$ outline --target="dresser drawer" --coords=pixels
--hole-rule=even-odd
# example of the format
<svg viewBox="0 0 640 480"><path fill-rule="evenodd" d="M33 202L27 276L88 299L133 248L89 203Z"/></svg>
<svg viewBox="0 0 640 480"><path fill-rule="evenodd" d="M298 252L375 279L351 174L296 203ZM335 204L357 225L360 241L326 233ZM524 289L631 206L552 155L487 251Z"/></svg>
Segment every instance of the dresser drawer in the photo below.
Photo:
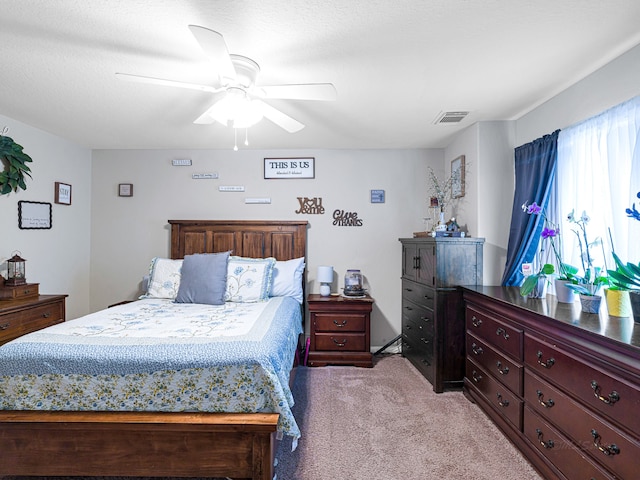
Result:
<svg viewBox="0 0 640 480"><path fill-rule="evenodd" d="M520 396L522 395L522 387L523 369L522 365L515 363L507 357L498 352L492 347L468 332L466 338L466 349L467 355L488 372L494 375L496 379L508 387L511 391Z"/></svg>
<svg viewBox="0 0 640 480"><path fill-rule="evenodd" d="M0 288L0 299L4 300L23 299L23 298L36 297L39 295L39 283L29 283L24 285L8 287Z"/></svg>
<svg viewBox="0 0 640 480"><path fill-rule="evenodd" d="M402 308L403 324L410 320L420 331L425 331L431 337L433 336L434 328L434 315L433 311L425 307L419 306L405 300L402 300Z"/></svg>
<svg viewBox="0 0 640 480"><path fill-rule="evenodd" d="M365 334L343 333L317 333L315 336L315 350L320 351L368 351L368 347Z"/></svg>
<svg viewBox="0 0 640 480"><path fill-rule="evenodd" d="M366 323L366 315L358 314L337 313L333 314L316 313L313 316L313 324L316 332L364 332Z"/></svg>
<svg viewBox="0 0 640 480"><path fill-rule="evenodd" d="M525 340L525 365L554 384L561 385L563 390L571 394L582 403L586 404L600 414L611 419L631 432L640 432L640 393L636 386L632 385L610 373L605 373L594 365L590 365L581 359L555 345L550 344L527 333Z"/></svg>
<svg viewBox="0 0 640 480"><path fill-rule="evenodd" d="M523 401L502 384L496 380L481 367L473 362L469 357L467 357L466 366L466 376L470 384L481 393L492 406L513 424L516 429L522 431L522 415Z"/></svg>
<svg viewBox="0 0 640 480"><path fill-rule="evenodd" d="M528 441L543 455L548 459L569 479L607 480L613 477L586 456L569 440L543 419L535 414L525 405L524 410L524 433Z"/></svg>
<svg viewBox="0 0 640 480"><path fill-rule="evenodd" d="M621 478L633 478L635 472L640 472L640 444L603 420L570 398L548 383L527 371L525 375L525 401L577 444L589 452L592 457L606 466L613 471Z"/></svg>
<svg viewBox="0 0 640 480"><path fill-rule="evenodd" d="M33 307L28 309L21 310L5 315L0 315L0 344L30 332L64 321L64 306L63 302L57 302Z"/></svg>
<svg viewBox="0 0 640 480"><path fill-rule="evenodd" d="M403 338L402 349L402 355L406 358L432 383L434 377L433 364L433 346L428 346L411 338Z"/></svg>
<svg viewBox="0 0 640 480"><path fill-rule="evenodd" d="M467 307L466 314L466 328L476 336L501 351L510 355L517 360L522 360L523 342L523 331L512 326L486 313L484 313L471 307Z"/></svg>
<svg viewBox="0 0 640 480"><path fill-rule="evenodd" d="M403 280L402 285L402 293L403 299L406 299L418 305L424 306L433 310L434 306L435 289L411 281Z"/></svg>

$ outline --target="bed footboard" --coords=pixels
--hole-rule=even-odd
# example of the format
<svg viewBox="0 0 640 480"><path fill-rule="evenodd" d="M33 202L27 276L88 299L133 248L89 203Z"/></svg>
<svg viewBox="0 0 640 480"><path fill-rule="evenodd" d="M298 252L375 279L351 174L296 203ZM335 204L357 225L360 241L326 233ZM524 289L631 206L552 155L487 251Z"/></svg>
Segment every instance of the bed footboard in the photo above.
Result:
<svg viewBox="0 0 640 480"><path fill-rule="evenodd" d="M175 413L125 412L70 412L0 411L0 449L3 458L0 467L0 475L43 476L121 476L226 477L273 480L273 453L278 414Z"/></svg>

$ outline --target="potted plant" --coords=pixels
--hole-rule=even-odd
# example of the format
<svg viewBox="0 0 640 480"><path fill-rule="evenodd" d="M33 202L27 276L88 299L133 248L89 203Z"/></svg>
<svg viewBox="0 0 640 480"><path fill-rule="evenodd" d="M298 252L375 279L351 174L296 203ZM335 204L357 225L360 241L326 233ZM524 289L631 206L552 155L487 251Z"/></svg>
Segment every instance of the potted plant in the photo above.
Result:
<svg viewBox="0 0 640 480"><path fill-rule="evenodd" d="M629 300L630 309L636 323L640 323L640 264L626 263L622 262L616 253L612 252L613 257L616 265L616 270L608 270L613 287L622 292L627 292ZM626 208L625 212L628 217L640 221L640 211L637 211L634 202L630 208ZM636 197L640 198L640 192L638 192ZM629 312L628 314L623 316L629 316Z"/></svg>
<svg viewBox="0 0 640 480"><path fill-rule="evenodd" d="M614 252L613 257L616 264L616 269L608 271L613 287L622 291L627 291L629 296L629 304L633 314L635 322L640 323L640 262L637 266L631 263L624 264ZM623 316L628 316L628 314Z"/></svg>
<svg viewBox="0 0 640 480"><path fill-rule="evenodd" d="M590 218L584 210L578 219L576 218L573 209L566 219L571 223L576 224L573 230L577 237L581 254L580 256L584 273L584 277L576 277L577 282L566 286L579 294L583 312L590 313L598 313L602 297L599 294L601 287L609 284L609 279L606 274L606 270L599 267L594 267L590 249L597 242L589 243L586 231L586 227L590 220Z"/></svg>
<svg viewBox="0 0 640 480"><path fill-rule="evenodd" d="M539 215L543 218L544 226L541 235L543 241L548 240L551 246L551 250L555 257L555 261L558 270L558 274L554 281L555 285L556 295L559 302L566 303L574 303L574 292L566 287L566 283L577 283L577 268L563 262L560 253L560 227L549 220L544 211L535 201L529 205L525 203L522 207L523 211L530 215ZM520 290L521 295L526 296L531 296L536 289L541 289L540 282L545 287L549 276L554 274L556 269L554 265L549 263L544 263L537 274L531 275L525 278Z"/></svg>

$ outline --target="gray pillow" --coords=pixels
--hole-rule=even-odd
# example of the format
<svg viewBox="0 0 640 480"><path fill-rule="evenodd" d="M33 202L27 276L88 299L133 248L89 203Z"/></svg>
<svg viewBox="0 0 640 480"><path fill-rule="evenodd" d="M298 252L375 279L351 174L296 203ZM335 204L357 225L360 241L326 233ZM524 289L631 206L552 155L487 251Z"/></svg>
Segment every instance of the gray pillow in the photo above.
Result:
<svg viewBox="0 0 640 480"><path fill-rule="evenodd" d="M175 303L193 303L217 305L221 305L225 303L224 298L226 290L227 274L227 263L230 252L222 253L185 255L181 270L181 280Z"/></svg>

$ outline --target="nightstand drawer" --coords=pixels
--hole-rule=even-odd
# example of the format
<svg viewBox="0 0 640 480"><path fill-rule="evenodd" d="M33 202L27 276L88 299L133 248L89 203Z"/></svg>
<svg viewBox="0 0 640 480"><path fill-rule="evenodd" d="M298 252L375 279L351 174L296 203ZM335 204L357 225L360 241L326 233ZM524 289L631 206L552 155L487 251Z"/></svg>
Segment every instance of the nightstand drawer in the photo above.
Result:
<svg viewBox="0 0 640 480"><path fill-rule="evenodd" d="M313 316L313 326L316 332L364 332L365 328L366 316L361 314L341 314L315 313Z"/></svg>
<svg viewBox="0 0 640 480"><path fill-rule="evenodd" d="M368 351L368 346L366 340L366 336L363 334L345 333L317 333L315 336L315 350L320 351Z"/></svg>

